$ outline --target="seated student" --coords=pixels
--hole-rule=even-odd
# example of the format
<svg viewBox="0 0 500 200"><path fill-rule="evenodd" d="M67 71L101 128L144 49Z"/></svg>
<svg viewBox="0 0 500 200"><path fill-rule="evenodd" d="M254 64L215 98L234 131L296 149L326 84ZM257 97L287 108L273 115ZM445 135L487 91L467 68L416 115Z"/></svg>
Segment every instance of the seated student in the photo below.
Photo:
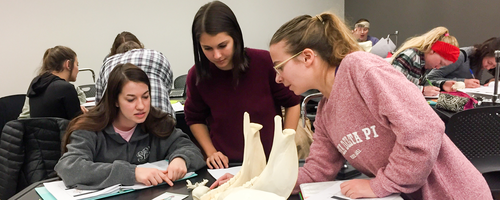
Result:
<svg viewBox="0 0 500 200"><path fill-rule="evenodd" d="M206 163L209 168L227 168L230 162L242 162L244 145L243 128L243 113L248 112L252 118L252 122L263 125L260 135L266 156L270 155L274 134L274 116L282 115L281 106L285 108L284 128L296 129L300 113L299 105L300 97L292 93L285 85L274 82L275 71L268 51L257 49L245 48L241 30L235 15L227 5L219 1L211 1L200 8L194 18L192 28L195 64L189 71L187 77L187 97L184 109L187 124L207 156Z"/></svg>
<svg viewBox="0 0 500 200"><path fill-rule="evenodd" d="M146 74L139 68L131 63L117 65L110 74L108 86L103 98L95 108L71 121L63 138L63 154L54 169L62 179L67 187L72 187L82 189L95 189L104 188L115 184L130 185L141 183L145 185L156 185L164 181L173 186L172 182L184 176L186 172L198 170L205 165L201 152L192 142L187 135L175 127L175 121L171 114L163 112L150 105L150 83ZM169 165L166 171L155 169L138 167L136 165L168 159Z"/></svg>
<svg viewBox="0 0 500 200"><path fill-rule="evenodd" d="M107 84L108 75L115 66L119 64L131 63L137 66L146 72L151 82L151 94L152 106L160 108L162 111L170 113L175 117L175 113L170 102L169 94L173 83L173 74L167 59L162 53L154 50L142 48L144 46L133 40L128 40L134 42L141 47L137 49L131 49L123 53L117 53L116 51L119 46L116 49L112 48L112 52L111 56L106 58L100 70L100 73L96 81L96 102L98 102L102 99L103 93ZM120 33L115 40L114 47L116 42L123 40ZM124 41L119 44L121 44L128 41Z"/></svg>
<svg viewBox="0 0 500 200"><path fill-rule="evenodd" d="M78 59L76 53L70 48L62 46L56 46L46 50L43 57L42 67L38 76L34 78L30 85L27 94L28 99L29 97L30 117L57 117L71 120L72 119L83 112L87 111L86 107L81 106L75 87L70 83L76 80L78 72Z"/></svg>
<svg viewBox="0 0 500 200"><path fill-rule="evenodd" d="M424 96L434 96L438 95L440 91L453 91L452 87L455 81L451 80L434 80L430 81L426 79L426 75L430 72L431 69L437 69L451 64L457 61L460 51L458 47L458 43L455 37L449 35L448 29L444 27L437 27L420 36L408 39L394 54L391 62L394 67L403 74L421 90Z"/></svg>
<svg viewBox="0 0 500 200"><path fill-rule="evenodd" d="M354 28L352 32L355 38L358 42L362 42L371 41L373 47L379 40L378 38L368 35L369 34L370 26L370 22L366 19L362 18L355 22Z"/></svg>
<svg viewBox="0 0 500 200"><path fill-rule="evenodd" d="M477 44L473 46L461 48L461 51L458 60L453 64L437 69L432 69L426 77L431 80L453 80L465 82L466 88L476 88L483 84L488 83L493 79L494 81L493 75L487 73L486 71L496 68L496 64L494 51L500 49L500 38L496 37L492 37L481 44ZM484 80L481 84L480 80Z"/></svg>
<svg viewBox="0 0 500 200"><path fill-rule="evenodd" d="M342 194L350 198L365 198L384 197L394 193L401 193L410 199L491 199L491 193L485 180L479 172L444 133L445 126L438 116L421 96L421 92L399 72L379 56L361 51L355 40L350 36L349 31L339 17L329 13L323 13L314 17L307 15L297 17L281 26L272 37L270 44L270 53L278 73L275 81L289 85L296 95L311 89L317 89L324 95L319 104L315 122L315 131L309 155L303 167L299 168L298 178L293 193L298 193L300 184L312 182L333 181L346 160L370 179L353 179L340 184ZM230 176L225 174L215 185Z"/></svg>

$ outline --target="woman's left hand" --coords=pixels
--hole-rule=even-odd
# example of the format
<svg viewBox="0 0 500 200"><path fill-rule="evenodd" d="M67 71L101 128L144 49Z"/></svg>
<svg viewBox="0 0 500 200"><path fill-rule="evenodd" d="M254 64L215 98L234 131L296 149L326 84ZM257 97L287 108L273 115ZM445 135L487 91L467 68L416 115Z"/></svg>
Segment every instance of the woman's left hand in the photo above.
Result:
<svg viewBox="0 0 500 200"><path fill-rule="evenodd" d="M455 91L457 90L453 90L452 87L456 82L457 81L451 81L450 80L446 81L443 85L443 90L447 92L450 92Z"/></svg>
<svg viewBox="0 0 500 200"><path fill-rule="evenodd" d="M375 198L377 197L372 190L369 183L370 179L355 179L347 181L344 182L340 185L341 189L341 193L347 197L354 199L361 198Z"/></svg>
<svg viewBox="0 0 500 200"><path fill-rule="evenodd" d="M167 168L167 176L170 180L174 181L184 177L187 172L187 170L186 163L184 159L179 157L176 157L170 162Z"/></svg>

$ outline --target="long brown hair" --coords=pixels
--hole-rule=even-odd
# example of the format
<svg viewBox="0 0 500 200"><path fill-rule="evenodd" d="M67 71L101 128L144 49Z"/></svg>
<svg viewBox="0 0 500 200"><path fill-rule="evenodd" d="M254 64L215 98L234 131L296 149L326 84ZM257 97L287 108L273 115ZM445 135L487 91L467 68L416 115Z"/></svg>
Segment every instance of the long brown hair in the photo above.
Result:
<svg viewBox="0 0 500 200"><path fill-rule="evenodd" d="M69 60L69 64L70 72L71 73L74 67L74 63L77 55L73 50L67 47L63 46L55 46L55 47L47 49L44 54L43 56L43 60L42 65L39 71L39 75L43 74L47 72L60 72L64 70L63 66L65 61Z"/></svg>
<svg viewBox="0 0 500 200"><path fill-rule="evenodd" d="M270 46L285 40L287 48L287 53L293 55L307 48L311 49L318 53L323 60L327 61L330 67L337 67L345 56L350 53L356 51L362 51L349 29L342 20L332 13L325 12L313 17L306 15L299 16L282 25L275 33L270 42Z"/></svg>
<svg viewBox="0 0 500 200"><path fill-rule="evenodd" d="M133 41L140 45L140 48L144 48L144 46L135 35L130 32L124 31L123 31L116 36L111 48L110 47L110 52L107 57L114 56L112 55L118 54L117 51L118 47L122 44L128 41Z"/></svg>
<svg viewBox="0 0 500 200"><path fill-rule="evenodd" d="M101 131L111 124L116 118L119 110L116 106L118 99L118 97L126 83L130 81L147 84L149 91L150 89L150 82L145 72L136 66L130 63L125 64L120 64L115 67L110 74L108 84L102 100L96 105L96 107L70 121L70 122L63 138L62 147L62 151L63 153L67 151L66 145L70 143L70 135L76 130ZM159 137L167 137L171 134L175 127L176 123L175 119L168 113L163 112L152 106L146 120L138 126L144 131Z"/></svg>

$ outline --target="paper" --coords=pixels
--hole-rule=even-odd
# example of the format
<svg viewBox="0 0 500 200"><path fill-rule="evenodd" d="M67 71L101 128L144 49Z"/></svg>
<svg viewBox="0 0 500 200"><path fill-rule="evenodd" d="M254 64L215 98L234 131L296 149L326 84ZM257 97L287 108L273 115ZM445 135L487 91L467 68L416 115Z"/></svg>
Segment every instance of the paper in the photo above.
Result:
<svg viewBox="0 0 500 200"><path fill-rule="evenodd" d="M187 195L178 194L166 192L165 193L151 200L180 200L184 199L189 196Z"/></svg>
<svg viewBox="0 0 500 200"><path fill-rule="evenodd" d="M175 102L177 103L172 104L173 110L176 112L185 110L184 109L184 105L183 105L179 102Z"/></svg>
<svg viewBox="0 0 500 200"><path fill-rule="evenodd" d="M213 177L217 180L218 179L222 176L227 173L229 173L233 175L235 175L240 171L241 167L242 166L237 166L235 167L231 167L223 169L209 169L207 170L212 176Z"/></svg>
<svg viewBox="0 0 500 200"><path fill-rule="evenodd" d="M371 49L370 53L372 53L382 57L382 58L386 58L389 52L390 52L394 51L396 47L395 45L390 38L381 38Z"/></svg>
<svg viewBox="0 0 500 200"><path fill-rule="evenodd" d="M437 96L423 96L427 99L437 99L439 96L439 94L435 95Z"/></svg>
<svg viewBox="0 0 500 200"><path fill-rule="evenodd" d="M300 185L301 191L304 195L304 199L311 200L353 200L347 197L341 193L340 184L345 181L331 181L329 182L324 182L314 183L302 184ZM386 200L404 200L399 194L393 194L386 197L380 198L371 198L369 199ZM307 193L306 190L310 190Z"/></svg>
<svg viewBox="0 0 500 200"><path fill-rule="evenodd" d="M490 82L490 85L486 86L481 86L477 88L469 88L461 89L457 90L466 93L470 95L471 94L476 94L489 96L493 96L494 94L494 88ZM499 86L497 93L500 94L500 88Z"/></svg>

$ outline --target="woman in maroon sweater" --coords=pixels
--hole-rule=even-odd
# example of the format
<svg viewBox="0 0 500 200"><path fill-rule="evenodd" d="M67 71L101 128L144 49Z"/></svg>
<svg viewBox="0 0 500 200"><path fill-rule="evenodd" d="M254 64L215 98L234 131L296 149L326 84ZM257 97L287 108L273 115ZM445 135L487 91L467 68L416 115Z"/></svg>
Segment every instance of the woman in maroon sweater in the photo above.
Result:
<svg viewBox="0 0 500 200"><path fill-rule="evenodd" d="M243 112L249 112L252 122L260 124L264 127L260 130L261 140L267 157L270 153L274 132L274 115L281 115L281 106L285 107L285 115L284 128L296 129L300 112L299 105L300 97L294 94L285 86L274 81L276 74L268 51L248 48L244 48L241 30L234 14L228 6L219 1L213 1L202 6L195 16L192 27L192 33L195 58L195 65L189 70L187 78L187 98L184 109L187 124L207 156L206 162L209 168L227 168L229 162L242 162L244 141L243 136Z"/></svg>

